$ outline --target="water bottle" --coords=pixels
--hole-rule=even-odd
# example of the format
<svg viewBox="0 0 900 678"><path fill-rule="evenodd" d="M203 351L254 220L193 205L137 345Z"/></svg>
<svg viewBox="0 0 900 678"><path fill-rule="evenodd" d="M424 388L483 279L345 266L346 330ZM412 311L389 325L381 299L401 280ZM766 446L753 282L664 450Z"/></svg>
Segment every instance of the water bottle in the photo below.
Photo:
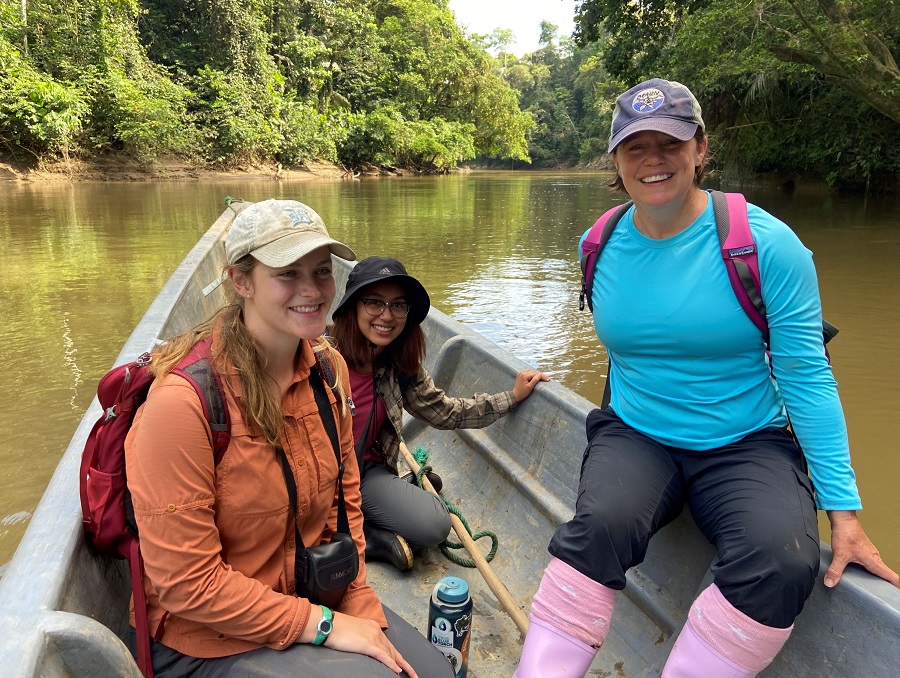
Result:
<svg viewBox="0 0 900 678"><path fill-rule="evenodd" d="M467 582L459 577L443 577L435 586L430 599L429 616L430 642L444 654L450 663L457 678L466 678L467 671L473 603L470 596Z"/></svg>

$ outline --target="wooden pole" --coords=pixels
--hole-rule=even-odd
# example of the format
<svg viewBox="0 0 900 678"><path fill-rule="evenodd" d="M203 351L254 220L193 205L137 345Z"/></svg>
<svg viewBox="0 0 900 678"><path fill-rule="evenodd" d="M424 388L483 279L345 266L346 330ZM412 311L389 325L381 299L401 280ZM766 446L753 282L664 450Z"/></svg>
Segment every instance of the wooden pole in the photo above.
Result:
<svg viewBox="0 0 900 678"><path fill-rule="evenodd" d="M529 626L528 619L512 598L506 587L493 570L459 517L451 513L451 524L458 537L467 550L471 558L487 584L505 610L522 634L526 634ZM414 473L418 473L420 467L404 442L400 441L400 449L407 463ZM425 474L422 478L422 483L425 489L433 494L438 495Z"/></svg>

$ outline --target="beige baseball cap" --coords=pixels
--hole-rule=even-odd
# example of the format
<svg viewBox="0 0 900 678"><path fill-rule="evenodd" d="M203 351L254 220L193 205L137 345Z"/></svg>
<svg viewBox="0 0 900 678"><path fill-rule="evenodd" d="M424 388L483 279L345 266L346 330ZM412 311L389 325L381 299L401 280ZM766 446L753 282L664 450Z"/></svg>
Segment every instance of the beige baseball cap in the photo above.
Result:
<svg viewBox="0 0 900 678"><path fill-rule="evenodd" d="M357 259L355 253L346 245L330 237L322 219L316 212L306 205L297 201L270 199L249 205L236 216L225 239L226 260L230 266L249 253L261 263L274 268L287 266L316 249L327 246L335 256L350 261Z"/></svg>

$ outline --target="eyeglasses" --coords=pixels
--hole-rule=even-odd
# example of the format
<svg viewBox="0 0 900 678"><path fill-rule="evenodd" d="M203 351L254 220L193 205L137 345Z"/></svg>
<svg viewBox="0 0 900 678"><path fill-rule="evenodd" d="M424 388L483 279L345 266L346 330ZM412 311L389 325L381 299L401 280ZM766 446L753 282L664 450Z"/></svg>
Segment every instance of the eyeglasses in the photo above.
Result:
<svg viewBox="0 0 900 678"><path fill-rule="evenodd" d="M373 316L379 316L384 312L385 308L389 308L392 316L396 318L403 318L407 317L412 306L406 302L387 302L377 299L358 299L364 306L366 311Z"/></svg>

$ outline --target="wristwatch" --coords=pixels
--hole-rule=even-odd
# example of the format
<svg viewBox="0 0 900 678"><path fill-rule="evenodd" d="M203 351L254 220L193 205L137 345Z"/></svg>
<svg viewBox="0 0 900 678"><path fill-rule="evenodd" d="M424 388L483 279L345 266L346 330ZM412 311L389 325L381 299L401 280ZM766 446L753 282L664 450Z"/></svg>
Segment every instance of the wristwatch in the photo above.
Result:
<svg viewBox="0 0 900 678"><path fill-rule="evenodd" d="M333 612L327 607L321 604L323 615L316 627L316 635L310 644L315 645L323 645L333 628Z"/></svg>

